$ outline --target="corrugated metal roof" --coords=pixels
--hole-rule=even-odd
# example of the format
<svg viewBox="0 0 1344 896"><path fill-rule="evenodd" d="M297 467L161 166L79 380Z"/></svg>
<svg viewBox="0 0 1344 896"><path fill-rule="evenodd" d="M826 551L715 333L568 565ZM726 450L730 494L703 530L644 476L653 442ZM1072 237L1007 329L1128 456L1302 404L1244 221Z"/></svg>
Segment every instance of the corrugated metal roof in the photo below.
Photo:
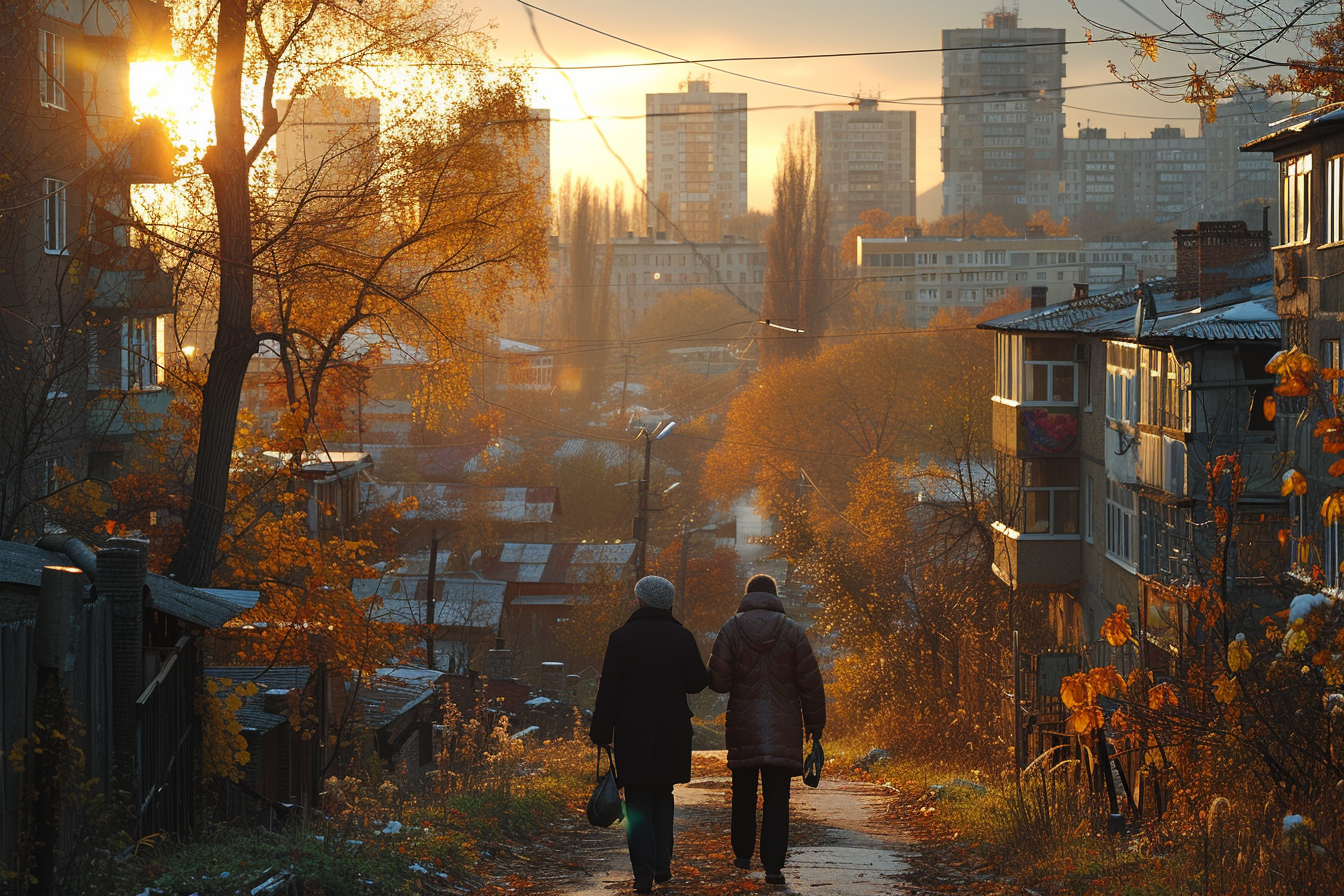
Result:
<svg viewBox="0 0 1344 896"><path fill-rule="evenodd" d="M489 578L513 582L581 583L595 580L601 571L613 578L619 578L633 557L635 545L632 541L615 544L546 544L504 543L498 560L487 563L484 572Z"/></svg>
<svg viewBox="0 0 1344 896"><path fill-rule="evenodd" d="M1266 281L1239 288L1210 299L1176 302L1170 280L1154 284L1158 316L1157 321L1145 323L1142 339L1154 338L1250 341L1275 340L1280 338L1280 326L1274 303L1272 282ZM1096 296L1008 315L979 325L987 330L1074 333L1133 339L1137 286Z"/></svg>
<svg viewBox="0 0 1344 896"><path fill-rule="evenodd" d="M490 628L498 626L504 600L505 582L476 579L436 577L435 621L438 625ZM421 625L425 623L427 582L427 575L392 575L379 580L356 580L356 596L366 597L376 593L382 595L382 606L374 610L372 619L403 625Z"/></svg>
<svg viewBox="0 0 1344 896"><path fill-rule="evenodd" d="M458 521L462 519L468 507L475 501L491 519L506 522L533 523L550 523L556 511L559 491L557 487L485 487L456 483L399 482L369 483L361 484L361 498L366 506L381 506L414 497L418 508L405 516L412 520Z"/></svg>
<svg viewBox="0 0 1344 896"><path fill-rule="evenodd" d="M150 594L150 606L155 610L200 626L218 628L244 610L240 603L159 575L149 574L146 581ZM36 588L41 584L41 571L44 566L71 566L73 561L67 555L15 542L0 542L0 581L21 584Z"/></svg>
<svg viewBox="0 0 1344 896"><path fill-rule="evenodd" d="M381 727L395 720L433 696L437 690L434 685L415 683L393 678L374 676L358 681L357 702L364 722L372 727Z"/></svg>

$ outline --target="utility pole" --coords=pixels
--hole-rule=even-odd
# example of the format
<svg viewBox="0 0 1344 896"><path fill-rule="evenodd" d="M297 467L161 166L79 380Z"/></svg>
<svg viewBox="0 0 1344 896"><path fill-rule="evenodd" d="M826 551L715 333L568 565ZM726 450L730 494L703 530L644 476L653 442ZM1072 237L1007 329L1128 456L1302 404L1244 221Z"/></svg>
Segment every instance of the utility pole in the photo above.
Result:
<svg viewBox="0 0 1344 896"><path fill-rule="evenodd" d="M684 518L682 526L680 559L677 586L677 592L681 595L682 611L682 621L687 619L689 609L687 587L688 535L688 526L689 518Z"/></svg>
<svg viewBox="0 0 1344 896"><path fill-rule="evenodd" d="M436 626L435 605L435 591L438 545L437 531L432 528L431 533L429 568L427 582L427 600L425 637L426 667L431 670L436 668L435 647L435 630Z"/></svg>
<svg viewBox="0 0 1344 896"><path fill-rule="evenodd" d="M645 576L648 527L648 500L650 483L652 439L647 430L641 429L640 433L643 437L645 442L643 473L638 485L638 493L637 514L634 525L634 535L636 542L636 554L635 559L636 581Z"/></svg>

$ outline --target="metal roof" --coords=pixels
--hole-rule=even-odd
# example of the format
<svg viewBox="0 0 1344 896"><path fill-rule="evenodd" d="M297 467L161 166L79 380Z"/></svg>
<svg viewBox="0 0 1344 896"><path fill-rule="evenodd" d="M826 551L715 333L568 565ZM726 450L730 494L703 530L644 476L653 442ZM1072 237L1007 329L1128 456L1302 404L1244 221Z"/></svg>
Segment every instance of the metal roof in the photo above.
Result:
<svg viewBox="0 0 1344 896"><path fill-rule="evenodd" d="M558 487L485 487L458 483L401 482L366 482L361 485L361 496L365 506L379 506L399 502L409 497L416 498L417 509L405 515L405 519L416 520L455 521L463 519L467 509L474 500L491 519L506 522L535 523L550 523L558 505Z"/></svg>
<svg viewBox="0 0 1344 896"><path fill-rule="evenodd" d="M1246 143L1240 147L1243 152L1273 151L1277 147L1295 142L1306 132L1321 129L1329 130L1338 128L1344 124L1344 104L1337 103L1324 106L1272 123L1270 132Z"/></svg>
<svg viewBox="0 0 1344 896"><path fill-rule="evenodd" d="M242 705L236 716L243 730L264 734L287 722L287 717L283 714L265 711L266 695L284 694L290 690L306 688L311 677L311 669L306 666L216 666L203 669L204 677L229 682L233 685L255 683L260 691L255 695L242 698Z"/></svg>
<svg viewBox="0 0 1344 896"><path fill-rule="evenodd" d="M1280 323L1276 310L1272 283L1268 280L1232 290L1210 299L1176 301L1170 280L1154 284L1158 318L1145 324L1141 341L1153 338L1234 341L1274 341L1280 338ZM1074 333L1133 339L1138 287L1129 287L1100 295L1007 315L979 325L986 329L1021 332Z"/></svg>
<svg viewBox="0 0 1344 896"><path fill-rule="evenodd" d="M435 621L437 625L482 628L493 628L498 625L504 600L505 582L476 579L436 577ZM382 606L374 609L371 619L402 625L420 625L425 624L427 583L427 575L389 575L380 580L356 580L352 589L359 598L379 594L382 598Z"/></svg>
<svg viewBox="0 0 1344 896"><path fill-rule="evenodd" d="M238 601L219 596L206 590L187 586L172 579L150 573L146 580L152 609L203 627L217 628L246 609ZM42 567L47 566L72 566L72 560L68 555L14 542L0 542L0 581L24 585L34 588L40 587Z"/></svg>
<svg viewBox="0 0 1344 896"><path fill-rule="evenodd" d="M356 680L358 688L356 698L364 722L372 727L382 727L399 718L433 696L437 689L433 684L410 682L400 678L372 676Z"/></svg>
<svg viewBox="0 0 1344 896"><path fill-rule="evenodd" d="M484 572L491 578L512 582L579 583L593 581L602 571L613 578L619 578L632 559L636 546L634 541L614 544L547 544L503 543L498 559L486 562Z"/></svg>

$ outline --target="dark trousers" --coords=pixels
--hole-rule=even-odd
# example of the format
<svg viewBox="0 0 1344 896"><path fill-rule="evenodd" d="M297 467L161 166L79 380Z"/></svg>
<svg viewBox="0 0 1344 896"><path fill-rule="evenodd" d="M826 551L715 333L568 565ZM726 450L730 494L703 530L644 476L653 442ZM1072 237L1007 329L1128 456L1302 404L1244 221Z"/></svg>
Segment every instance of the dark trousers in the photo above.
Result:
<svg viewBox="0 0 1344 896"><path fill-rule="evenodd" d="M626 836L635 885L641 887L652 884L655 876L669 875L673 844L673 816L674 810L673 785L669 783L646 783L642 784L625 784Z"/></svg>
<svg viewBox="0 0 1344 896"><path fill-rule="evenodd" d="M763 805L760 832L760 858L762 866L767 872L777 872L783 869L788 842L789 806L791 775L787 770L768 767L732 770L731 843L735 856L740 859L750 859L755 849L757 816L756 811L758 772Z"/></svg>

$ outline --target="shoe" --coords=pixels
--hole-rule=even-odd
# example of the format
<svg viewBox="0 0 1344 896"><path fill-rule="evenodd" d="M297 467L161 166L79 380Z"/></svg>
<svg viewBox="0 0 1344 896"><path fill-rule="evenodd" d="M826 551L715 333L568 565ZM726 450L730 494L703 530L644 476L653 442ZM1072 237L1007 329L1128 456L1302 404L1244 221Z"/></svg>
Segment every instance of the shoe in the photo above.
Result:
<svg viewBox="0 0 1344 896"><path fill-rule="evenodd" d="M670 871L659 874L655 874L653 879L655 884L662 884L667 882L672 879L673 875Z"/></svg>
<svg viewBox="0 0 1344 896"><path fill-rule="evenodd" d="M733 861L734 866L742 870L750 870L750 858L735 857Z"/></svg>
<svg viewBox="0 0 1344 896"><path fill-rule="evenodd" d="M767 871L765 874L765 882L768 884L780 886L786 885L786 881L784 875L779 871Z"/></svg>

